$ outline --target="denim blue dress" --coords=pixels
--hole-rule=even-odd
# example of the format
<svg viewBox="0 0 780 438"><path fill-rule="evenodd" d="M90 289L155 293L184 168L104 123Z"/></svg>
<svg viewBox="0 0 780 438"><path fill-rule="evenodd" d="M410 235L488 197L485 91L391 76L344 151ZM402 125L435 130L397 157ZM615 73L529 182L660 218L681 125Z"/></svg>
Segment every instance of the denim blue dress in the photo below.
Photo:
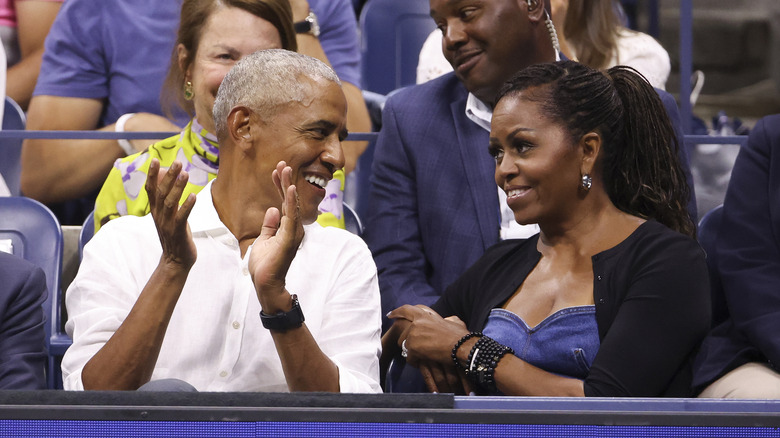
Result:
<svg viewBox="0 0 780 438"><path fill-rule="evenodd" d="M565 376L584 380L597 353L600 343L594 305L587 305L564 308L550 315L534 327L529 327L521 317L505 309L497 308L491 311L483 333L501 344L511 347L518 358L543 370Z"/></svg>

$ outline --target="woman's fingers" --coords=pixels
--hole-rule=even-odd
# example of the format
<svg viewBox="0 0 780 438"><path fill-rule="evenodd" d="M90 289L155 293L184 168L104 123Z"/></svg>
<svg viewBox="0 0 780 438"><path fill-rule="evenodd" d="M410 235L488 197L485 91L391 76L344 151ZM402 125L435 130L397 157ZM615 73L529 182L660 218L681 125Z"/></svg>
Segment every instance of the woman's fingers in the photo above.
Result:
<svg viewBox="0 0 780 438"><path fill-rule="evenodd" d="M440 392L435 379L433 375L429 366L425 364L421 364L418 368L422 376L426 386L429 392L436 393Z"/></svg>

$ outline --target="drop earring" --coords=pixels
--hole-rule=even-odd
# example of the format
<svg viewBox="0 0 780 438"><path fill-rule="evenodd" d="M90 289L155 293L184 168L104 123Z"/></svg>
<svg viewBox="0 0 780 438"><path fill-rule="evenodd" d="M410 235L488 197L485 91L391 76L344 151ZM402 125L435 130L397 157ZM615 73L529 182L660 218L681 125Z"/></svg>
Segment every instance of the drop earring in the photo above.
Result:
<svg viewBox="0 0 780 438"><path fill-rule="evenodd" d="M189 101L193 99L194 95L193 89L193 85L191 81L186 81L184 86L184 90L183 91L185 100Z"/></svg>
<svg viewBox="0 0 780 438"><path fill-rule="evenodd" d="M586 192L590 190L592 186L592 179L590 175L586 174L582 176L581 181L581 186Z"/></svg>

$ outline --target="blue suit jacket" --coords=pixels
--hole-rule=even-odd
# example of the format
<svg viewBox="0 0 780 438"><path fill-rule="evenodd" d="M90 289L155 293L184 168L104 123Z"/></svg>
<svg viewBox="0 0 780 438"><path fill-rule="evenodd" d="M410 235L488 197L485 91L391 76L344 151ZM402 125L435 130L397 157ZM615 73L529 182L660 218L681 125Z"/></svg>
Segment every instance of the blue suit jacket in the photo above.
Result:
<svg viewBox="0 0 780 438"><path fill-rule="evenodd" d="M741 149L735 163L724 202L723 215L717 238L716 252L718 271L729 314L725 321L713 329L703 343L694 368L694 385L702 388L729 371L747 362L770 362L780 371L780 358L780 114L761 118L750 135L747 145Z"/></svg>
<svg viewBox="0 0 780 438"><path fill-rule="evenodd" d="M499 208L497 188L494 178L495 162L487 151L489 133L470 120L465 113L468 92L452 72L432 81L402 90L389 98L383 110L382 127L376 146L372 170L368 220L364 237L373 253L377 265L384 313L404 304L433 304L445 289L482 255L486 249L499 241ZM688 161L682 141L678 110L673 98L667 93L659 91L672 120L680 143L684 169L688 170ZM689 206L695 215L695 200ZM692 180L688 171L689 183L693 191Z"/></svg>
<svg viewBox="0 0 780 438"><path fill-rule="evenodd" d="M0 389L46 389L44 372L47 358L45 347L44 317L42 305L48 295L44 273L41 269L20 258L0 252Z"/></svg>

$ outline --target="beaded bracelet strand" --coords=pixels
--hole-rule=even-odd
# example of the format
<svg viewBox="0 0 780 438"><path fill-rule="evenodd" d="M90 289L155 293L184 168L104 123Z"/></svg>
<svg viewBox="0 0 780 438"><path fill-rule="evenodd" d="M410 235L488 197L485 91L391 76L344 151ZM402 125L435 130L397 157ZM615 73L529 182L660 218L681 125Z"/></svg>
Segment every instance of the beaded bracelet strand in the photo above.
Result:
<svg viewBox="0 0 780 438"><path fill-rule="evenodd" d="M495 381L494 373L498 363L507 353L515 354L512 349L499 343L487 336L482 336L474 346L469 362L469 368L466 373L475 383L493 393L498 391Z"/></svg>
<svg viewBox="0 0 780 438"><path fill-rule="evenodd" d="M451 357L456 367L466 370L467 368L461 366L457 358L457 352L462 345L467 341L473 337L481 337L484 335L480 332L470 332L462 337L454 346L451 352Z"/></svg>

